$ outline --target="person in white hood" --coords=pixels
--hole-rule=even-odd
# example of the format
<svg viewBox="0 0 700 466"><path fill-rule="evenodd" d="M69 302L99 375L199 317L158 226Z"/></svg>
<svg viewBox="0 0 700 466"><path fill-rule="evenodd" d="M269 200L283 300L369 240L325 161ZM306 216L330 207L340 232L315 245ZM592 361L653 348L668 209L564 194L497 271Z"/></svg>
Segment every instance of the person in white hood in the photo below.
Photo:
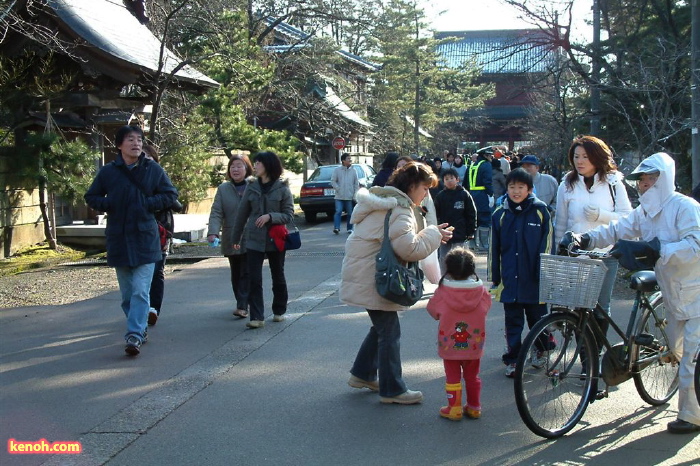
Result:
<svg viewBox="0 0 700 466"><path fill-rule="evenodd" d="M656 153L642 161L627 179L637 181L641 204L628 215L613 223L590 230L574 240L575 245L588 249L599 248L613 244L619 240L639 238L648 244L649 251L658 258L653 266L666 304L668 324L666 330L671 348L676 359L680 361L679 378L679 411L677 420L670 422L667 427L670 433L690 433L700 431L700 408L694 392L693 369L693 353L700 339L700 204L691 198L675 191L675 162L667 153Z"/></svg>

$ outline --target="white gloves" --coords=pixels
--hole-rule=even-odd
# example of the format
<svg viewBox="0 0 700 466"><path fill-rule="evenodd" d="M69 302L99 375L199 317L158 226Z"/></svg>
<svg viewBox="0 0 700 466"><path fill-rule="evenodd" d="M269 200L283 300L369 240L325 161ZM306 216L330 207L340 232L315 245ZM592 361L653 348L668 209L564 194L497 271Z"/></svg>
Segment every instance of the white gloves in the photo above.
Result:
<svg viewBox="0 0 700 466"><path fill-rule="evenodd" d="M495 201L494 196L488 196L489 206L489 208L493 208Z"/></svg>
<svg viewBox="0 0 700 466"><path fill-rule="evenodd" d="M592 222L594 222L598 220L600 212L600 208L596 206L592 205L586 205L584 208L584 215L587 221Z"/></svg>
<svg viewBox="0 0 700 466"><path fill-rule="evenodd" d="M592 205L588 205L584 207L584 215L587 221L592 222L608 223L617 217L617 215L605 209L601 209L597 206Z"/></svg>

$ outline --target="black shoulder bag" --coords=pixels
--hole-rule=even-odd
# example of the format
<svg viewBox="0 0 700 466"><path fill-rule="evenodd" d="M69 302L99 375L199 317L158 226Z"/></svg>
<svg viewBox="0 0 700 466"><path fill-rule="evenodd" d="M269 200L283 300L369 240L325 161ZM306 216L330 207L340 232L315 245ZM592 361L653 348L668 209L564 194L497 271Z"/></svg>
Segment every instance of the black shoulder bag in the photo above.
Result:
<svg viewBox="0 0 700 466"><path fill-rule="evenodd" d="M384 225L384 236L381 248L376 257L376 265L375 280L377 292L386 299L404 306L411 306L421 299L423 294L423 283L424 275L417 262L409 262L404 266L397 258L393 250L389 237L389 220L392 210L389 210L386 215Z"/></svg>

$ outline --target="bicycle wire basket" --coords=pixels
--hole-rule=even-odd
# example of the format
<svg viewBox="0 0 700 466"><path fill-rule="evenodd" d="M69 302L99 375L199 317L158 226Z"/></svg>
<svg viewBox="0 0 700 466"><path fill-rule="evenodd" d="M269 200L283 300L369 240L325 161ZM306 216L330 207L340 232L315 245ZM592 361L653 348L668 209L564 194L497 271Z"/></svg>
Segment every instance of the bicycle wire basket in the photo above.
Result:
<svg viewBox="0 0 700 466"><path fill-rule="evenodd" d="M573 257L545 254L541 254L539 296L541 302L570 307L593 308L597 302L607 268L601 260L584 257Z"/></svg>

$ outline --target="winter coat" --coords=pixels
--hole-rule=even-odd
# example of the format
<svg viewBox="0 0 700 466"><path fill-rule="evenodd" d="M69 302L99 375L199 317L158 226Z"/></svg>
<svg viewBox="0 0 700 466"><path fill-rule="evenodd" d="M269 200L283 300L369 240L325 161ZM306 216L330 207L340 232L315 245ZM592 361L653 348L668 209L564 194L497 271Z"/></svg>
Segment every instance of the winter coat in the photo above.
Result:
<svg viewBox="0 0 700 466"><path fill-rule="evenodd" d="M373 188L375 186L384 187L390 177L393 173L394 169L393 167L389 168L381 168L379 172L375 176L372 183Z"/></svg>
<svg viewBox="0 0 700 466"><path fill-rule="evenodd" d="M474 164L478 164L477 172L474 186L470 186L469 174L472 168L470 165L463 180L462 184L470 193L473 199L478 212L490 212L489 201L489 196L493 196L493 187L492 174L493 170L490 161L480 154ZM475 187L483 187L486 189L476 190Z"/></svg>
<svg viewBox="0 0 700 466"><path fill-rule="evenodd" d="M352 166L346 167L341 165L334 170L331 179L331 184L336 192L335 197L334 198L338 200L352 200L359 187L359 181L357 171Z"/></svg>
<svg viewBox="0 0 700 466"><path fill-rule="evenodd" d="M207 235L220 235L221 241L221 251L222 255L227 256L245 254L246 239L244 234L241 243L241 248L237 250L233 248L233 226L236 216L241 204L243 197L238 191L233 182L229 180L222 183L218 188L211 208ZM247 184L254 181L255 177L249 177L246 181Z"/></svg>
<svg viewBox="0 0 700 466"><path fill-rule="evenodd" d="M494 167L492 163L492 187L494 198L497 199L504 195L507 189L506 182L506 178L503 172L500 168L500 162L496 161L499 166L498 170Z"/></svg>
<svg viewBox="0 0 700 466"><path fill-rule="evenodd" d="M675 164L672 158L664 153L656 153L641 163L658 167L660 176L653 186L639 198L641 204L628 215L608 225L600 226L587 232L591 240L590 247L599 248L612 245L619 239L631 239L640 238L645 242L657 237L661 243L660 256L654 267L667 309L671 310L679 321L700 317L700 205L691 198L675 191Z"/></svg>
<svg viewBox="0 0 700 466"><path fill-rule="evenodd" d="M616 171L607 175L603 181L599 181L599 176L595 174L595 180L590 190L586 187L583 176L579 175L577 180L574 184L573 189L568 187L566 179L560 183L557 193L555 233L555 244L558 244L566 231L573 231L577 233L582 233L601 225L605 225L631 212L632 208L626 190L623 185L623 175ZM583 209L588 205L593 205L600 208L599 218L594 222L587 221Z"/></svg>
<svg viewBox="0 0 700 466"><path fill-rule="evenodd" d="M351 222L355 229L346 242L341 274L340 299L347 304L373 310L400 311L408 308L383 298L376 290L375 278L376 266L376 256L380 249L384 236L384 222L387 211L392 208L389 224L389 235L392 247L399 260L414 262L425 258L438 248L443 238L436 225L425 226L419 208L414 205L406 194L396 188L388 187L374 187L369 190L361 187L356 196L357 204L351 216Z"/></svg>
<svg viewBox="0 0 700 466"><path fill-rule="evenodd" d="M126 172L129 168L119 152L116 159L101 168L84 197L85 203L95 210L107 213L107 224L105 230L108 265L115 267L132 267L161 261L162 255L159 232L155 216L155 212L171 208L178 197L178 193L165 172L159 164L141 154L136 165L130 170L141 189L131 181Z"/></svg>
<svg viewBox="0 0 700 466"><path fill-rule="evenodd" d="M550 213L546 205L532 194L520 204L522 210L516 213L516 208L508 196L502 205L495 210L492 219L488 273L488 278L497 288L496 295L500 296L499 301L506 303L526 303L535 304L539 302L540 253L553 253L553 237Z"/></svg>
<svg viewBox="0 0 700 466"><path fill-rule="evenodd" d="M556 180L553 176L546 174L538 173L533 177L534 191L535 195L547 205L551 212L555 211L556 207L557 194L558 190L558 184Z"/></svg>
<svg viewBox="0 0 700 466"><path fill-rule="evenodd" d="M231 235L233 244L240 244L245 230L246 250L263 252L267 251L274 252L278 251L268 233L270 226L277 224L289 225L293 222L294 210L293 197L286 180L279 179L275 181L267 192L263 193L260 180L252 177L249 181L234 221ZM255 227L255 221L259 216L271 214L271 220L262 228Z"/></svg>
<svg viewBox="0 0 700 466"><path fill-rule="evenodd" d="M438 224L446 223L454 227L453 236L449 243L460 243L465 241L468 237L473 237L476 230L476 209L471 195L462 186L457 185L455 189L445 189L438 194L434 201Z"/></svg>
<svg viewBox="0 0 700 466"><path fill-rule="evenodd" d="M439 357L446 360L474 360L482 358L485 341L486 316L491 307L491 297L481 280L452 280L446 277L438 287L427 305L427 311L435 320L439 320L437 345Z"/></svg>

